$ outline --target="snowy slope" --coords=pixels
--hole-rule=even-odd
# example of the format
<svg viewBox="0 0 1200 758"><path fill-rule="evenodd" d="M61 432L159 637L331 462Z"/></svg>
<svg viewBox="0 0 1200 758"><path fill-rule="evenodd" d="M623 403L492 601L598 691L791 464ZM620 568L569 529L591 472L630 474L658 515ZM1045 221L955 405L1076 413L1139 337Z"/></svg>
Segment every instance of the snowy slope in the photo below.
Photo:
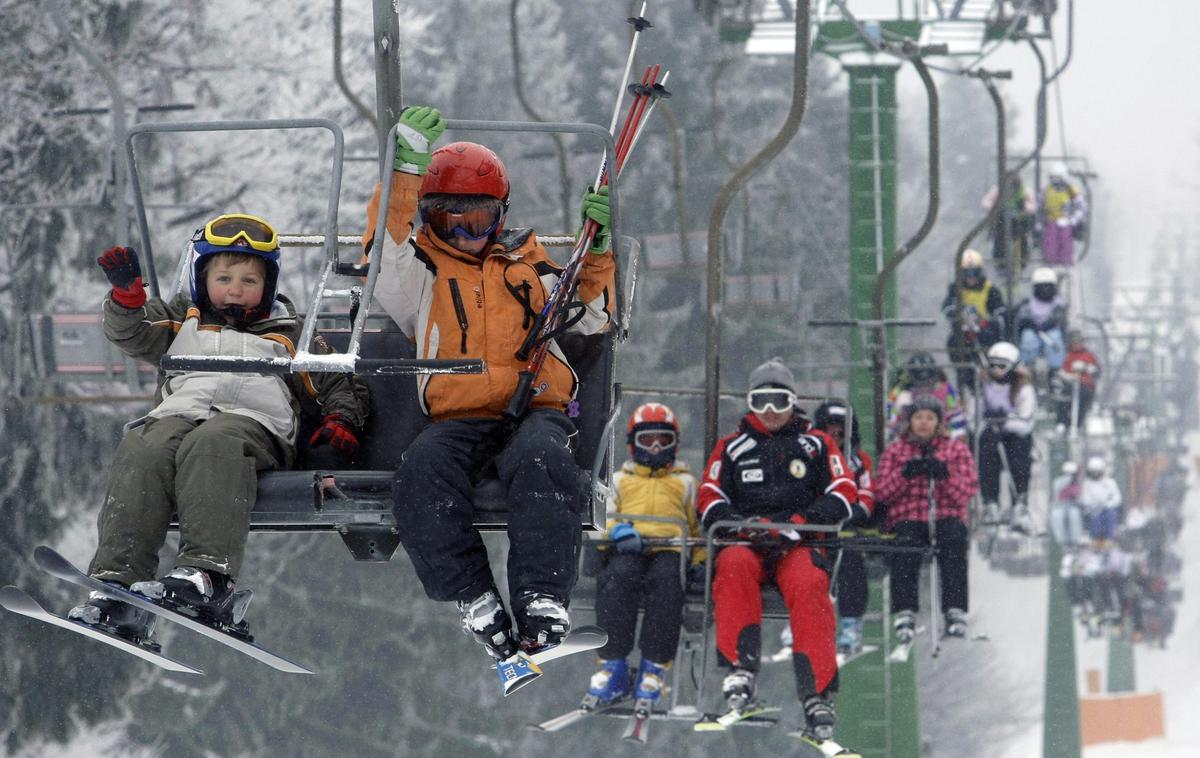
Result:
<svg viewBox="0 0 1200 758"><path fill-rule="evenodd" d="M1045 577L1020 578L992 570L976 550L970 568L972 634L987 633L991 640L945 645L938 659L931 658L926 635L917 650L921 693L922 728L925 739L925 758L969 755L984 758L1029 758L1042 755L1042 725L1048 583ZM1177 758L1200 755L1200 648L1195 644L1200 635L1200 524L1193 518L1185 527L1177 546L1184 558L1184 599L1177 609L1177 627L1165 650L1136 645L1137 685L1139 692L1162 691L1165 697L1167 737L1163 740L1095 746L1084 751L1085 758L1132 758L1149 755ZM1081 695L1086 692L1084 676L1087 669L1105 670L1108 644L1101 640L1087 640L1079 627L1076 631L1078 689ZM1200 493L1193 489L1187 499L1187 511L1194 514L1200 506ZM1039 490L1035 473L1033 490Z"/></svg>
<svg viewBox="0 0 1200 758"><path fill-rule="evenodd" d="M1085 758L1120 758L1151 755L1162 758L1182 758L1200 755L1200 664L1200 575L1200 524L1195 515L1200 507L1200 493L1194 481L1186 499L1185 512L1191 518L1186 521L1177 546L1183 557L1182 578L1185 596L1177 608L1176 628L1165 649L1136 646L1136 683L1139 692L1161 691L1164 695L1166 738L1161 740L1096 746L1083 751ZM1103 670L1105 661L1104 646L1093 643L1080 649L1080 671L1089 667ZM1191 450L1197 450L1197 441L1192 439Z"/></svg>

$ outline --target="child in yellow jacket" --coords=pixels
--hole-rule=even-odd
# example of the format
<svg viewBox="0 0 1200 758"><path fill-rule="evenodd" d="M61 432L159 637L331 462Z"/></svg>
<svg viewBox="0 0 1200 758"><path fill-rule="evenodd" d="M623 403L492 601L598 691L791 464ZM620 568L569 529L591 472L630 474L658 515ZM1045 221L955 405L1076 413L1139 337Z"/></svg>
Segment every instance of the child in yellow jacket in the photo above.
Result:
<svg viewBox="0 0 1200 758"><path fill-rule="evenodd" d="M680 569L680 547L663 544L648 545L646 540L677 540L682 533L692 538L698 535L695 506L696 482L686 464L675 462L680 427L670 407L651 402L638 407L630 418L627 440L632 457L614 477L615 522L607 534L612 544L598 579L596 605L597 623L609 633L608 643L599 650L599 666L590 683L585 703L593 706L609 703L635 695L636 708L649 712L662 691L665 673L673 661L679 640L685 591ZM641 660L636 675L631 677L627 658L633 650L639 607L646 609L640 637ZM693 549L690 556L693 566L704 559L703 550ZM645 520L647 516L673 521Z"/></svg>

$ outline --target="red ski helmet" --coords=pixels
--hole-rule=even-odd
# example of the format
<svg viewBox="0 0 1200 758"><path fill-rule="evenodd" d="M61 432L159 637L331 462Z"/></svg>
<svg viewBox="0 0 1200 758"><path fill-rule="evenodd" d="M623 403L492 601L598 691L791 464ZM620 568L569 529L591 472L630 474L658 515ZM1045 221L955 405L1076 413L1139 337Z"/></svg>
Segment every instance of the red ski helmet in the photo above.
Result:
<svg viewBox="0 0 1200 758"><path fill-rule="evenodd" d="M430 164L419 189L419 196L436 193L443 194L484 195L507 202L509 196L510 184L504 164L492 150L480 144L469 142L455 142L438 149L432 154Z"/></svg>
<svg viewBox="0 0 1200 758"><path fill-rule="evenodd" d="M651 402L639 406L630 417L628 426L627 439L629 453L635 462L653 468L661 468L674 463L678 447L679 425L676 416L668 406ZM655 444L651 446L642 444L638 436L643 433L659 434L668 433L672 436L668 445Z"/></svg>

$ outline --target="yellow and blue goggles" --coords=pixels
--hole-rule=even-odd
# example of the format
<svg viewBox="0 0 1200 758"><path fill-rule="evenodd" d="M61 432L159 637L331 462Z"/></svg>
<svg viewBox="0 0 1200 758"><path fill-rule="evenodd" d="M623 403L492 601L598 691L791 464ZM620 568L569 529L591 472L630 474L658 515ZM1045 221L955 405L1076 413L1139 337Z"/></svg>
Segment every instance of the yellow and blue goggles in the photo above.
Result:
<svg viewBox="0 0 1200 758"><path fill-rule="evenodd" d="M246 245L255 250L263 252L270 252L278 249L278 235L272 226L262 218L246 214L224 214L213 219L206 224L203 230L202 240L218 247L233 247Z"/></svg>

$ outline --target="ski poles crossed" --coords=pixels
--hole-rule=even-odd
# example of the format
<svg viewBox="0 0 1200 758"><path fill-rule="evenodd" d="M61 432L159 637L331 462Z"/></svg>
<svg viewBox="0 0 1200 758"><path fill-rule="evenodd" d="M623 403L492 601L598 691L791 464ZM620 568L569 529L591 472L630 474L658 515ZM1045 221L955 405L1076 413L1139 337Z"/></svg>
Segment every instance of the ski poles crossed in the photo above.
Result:
<svg viewBox="0 0 1200 758"><path fill-rule="evenodd" d="M528 362L525 370L518 373L518 385L503 414L510 423L521 419L528 410L535 382L544 364L552 340L584 316L583 304L573 302L576 295L581 268L601 226L587 217L570 257L516 356ZM622 87L618 95L609 131L615 128L626 91L633 97L615 141L615 154L602 159L592 187L606 187L619 176L642 133L650 115L659 101L672 96L665 86L670 71L663 71L660 64L647 67L640 81ZM641 15L627 20L635 28L625 70L628 76L641 32L652 25ZM568 313L573 309L579 310L574 316Z"/></svg>

